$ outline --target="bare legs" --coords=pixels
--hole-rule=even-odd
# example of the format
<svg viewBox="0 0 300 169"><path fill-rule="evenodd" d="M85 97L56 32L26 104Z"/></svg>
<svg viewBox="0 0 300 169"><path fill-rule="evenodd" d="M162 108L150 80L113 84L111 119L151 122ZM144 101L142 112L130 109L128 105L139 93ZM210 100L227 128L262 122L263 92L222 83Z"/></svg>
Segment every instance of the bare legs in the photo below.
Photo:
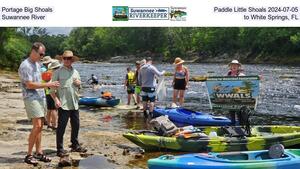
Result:
<svg viewBox="0 0 300 169"><path fill-rule="evenodd" d="M174 89L173 92L173 104L174 102L177 106L177 99L179 94L179 100L178 98L179 102L178 100L180 106L183 106L184 100L184 98L185 90L178 90Z"/></svg>
<svg viewBox="0 0 300 169"><path fill-rule="evenodd" d="M32 150L34 145L36 146L36 151L38 154L42 154L41 142L42 130L44 122L44 119L42 118L33 118L32 121L33 127L29 136L28 143L28 150L27 155L31 155L32 154Z"/></svg>
<svg viewBox="0 0 300 169"><path fill-rule="evenodd" d="M48 126L51 127L57 128L57 110L49 110L47 113L47 118Z"/></svg>

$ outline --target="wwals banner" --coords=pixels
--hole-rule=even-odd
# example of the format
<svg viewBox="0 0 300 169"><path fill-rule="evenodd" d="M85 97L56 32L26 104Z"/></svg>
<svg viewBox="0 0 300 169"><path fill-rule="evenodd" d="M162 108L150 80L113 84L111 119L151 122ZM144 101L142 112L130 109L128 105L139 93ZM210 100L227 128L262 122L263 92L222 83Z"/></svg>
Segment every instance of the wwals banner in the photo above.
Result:
<svg viewBox="0 0 300 169"><path fill-rule="evenodd" d="M222 76L215 76L213 77L208 77L206 84L208 91L209 95L210 105L212 109L237 110L244 106L246 106L252 109L256 108L257 101L259 94L259 76L242 76L238 77Z"/></svg>

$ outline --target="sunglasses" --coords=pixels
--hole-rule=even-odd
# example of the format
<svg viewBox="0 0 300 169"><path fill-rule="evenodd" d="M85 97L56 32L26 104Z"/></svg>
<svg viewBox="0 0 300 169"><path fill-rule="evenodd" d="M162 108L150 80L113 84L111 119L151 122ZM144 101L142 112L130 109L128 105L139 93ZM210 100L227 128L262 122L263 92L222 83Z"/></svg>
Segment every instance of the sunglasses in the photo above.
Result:
<svg viewBox="0 0 300 169"><path fill-rule="evenodd" d="M38 54L42 57L45 56L45 53L40 53Z"/></svg>
<svg viewBox="0 0 300 169"><path fill-rule="evenodd" d="M70 57L63 57L63 60L72 60L74 58Z"/></svg>

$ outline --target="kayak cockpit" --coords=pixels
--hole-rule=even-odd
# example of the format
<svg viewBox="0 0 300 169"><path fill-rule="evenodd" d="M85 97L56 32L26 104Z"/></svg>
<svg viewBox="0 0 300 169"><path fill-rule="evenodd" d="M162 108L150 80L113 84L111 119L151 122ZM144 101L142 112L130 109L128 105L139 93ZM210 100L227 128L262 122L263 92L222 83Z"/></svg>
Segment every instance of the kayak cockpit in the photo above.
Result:
<svg viewBox="0 0 300 169"><path fill-rule="evenodd" d="M243 163L249 163L253 162L257 163L257 162L276 161L289 160L293 157L287 153L285 153L280 157L275 159L270 157L268 151L266 150L264 151L259 151L251 153L240 152L220 153L210 153L204 156L203 155L202 153L198 155L197 154L194 156L202 159L204 158L207 160L212 160L217 162L236 163L234 162Z"/></svg>

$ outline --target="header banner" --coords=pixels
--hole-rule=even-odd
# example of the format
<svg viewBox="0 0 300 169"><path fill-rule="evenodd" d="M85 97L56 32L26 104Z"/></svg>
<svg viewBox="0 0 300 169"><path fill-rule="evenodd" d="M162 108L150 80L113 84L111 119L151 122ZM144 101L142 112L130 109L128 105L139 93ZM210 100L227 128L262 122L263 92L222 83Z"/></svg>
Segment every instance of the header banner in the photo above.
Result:
<svg viewBox="0 0 300 169"><path fill-rule="evenodd" d="M275 1L267 0L242 0L238 1L234 0L175 0L121 0L82 1L52 0L13 0L15 1L0 0L0 26L30 26L53 27L108 27L123 26L146 27L168 27L172 26L189 27L225 27L229 26L240 27L265 27L300 26L300 5L298 0L279 0Z"/></svg>

